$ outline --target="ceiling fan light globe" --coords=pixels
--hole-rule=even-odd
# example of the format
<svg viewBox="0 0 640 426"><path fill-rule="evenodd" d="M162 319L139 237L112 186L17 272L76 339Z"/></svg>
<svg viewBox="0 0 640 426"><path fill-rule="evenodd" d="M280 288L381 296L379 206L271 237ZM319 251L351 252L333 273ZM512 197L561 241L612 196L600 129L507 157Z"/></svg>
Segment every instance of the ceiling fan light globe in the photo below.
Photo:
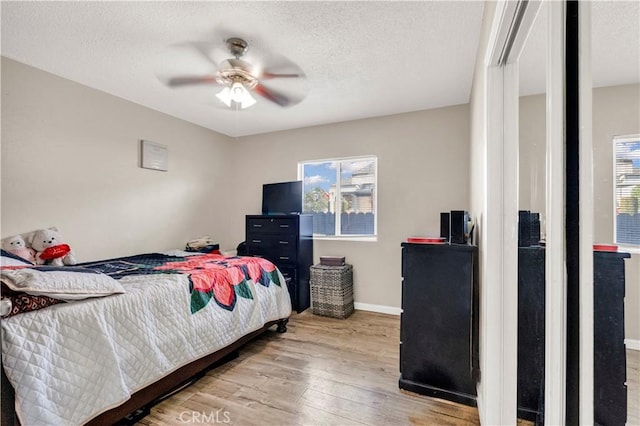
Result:
<svg viewBox="0 0 640 426"><path fill-rule="evenodd" d="M231 107L232 95L231 91L229 87L225 87L215 96L228 107Z"/></svg>
<svg viewBox="0 0 640 426"><path fill-rule="evenodd" d="M244 109L253 106L256 102L256 101L247 91L245 99L243 100L241 104L241 108Z"/></svg>
<svg viewBox="0 0 640 426"><path fill-rule="evenodd" d="M242 109L247 108L255 104L256 102L249 92L244 86L241 82L236 82L231 85L230 94L231 100L239 104Z"/></svg>
<svg viewBox="0 0 640 426"><path fill-rule="evenodd" d="M234 82L236 83L233 83L230 90L231 90L231 94L232 100L241 103L245 96L246 90L242 84L238 82Z"/></svg>

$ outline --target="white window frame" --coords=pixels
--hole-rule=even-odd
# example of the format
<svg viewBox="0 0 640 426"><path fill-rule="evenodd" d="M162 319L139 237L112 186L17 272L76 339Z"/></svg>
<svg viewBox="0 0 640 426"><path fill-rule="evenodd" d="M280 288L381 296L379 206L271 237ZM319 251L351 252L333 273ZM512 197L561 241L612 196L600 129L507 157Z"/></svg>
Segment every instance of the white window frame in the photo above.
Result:
<svg viewBox="0 0 640 426"><path fill-rule="evenodd" d="M640 245L636 245L624 243L617 243L617 216L616 212L617 204L617 184L616 179L617 169L617 160L616 147L618 142L640 141L640 134L633 134L629 135L621 135L612 137L613 163L613 239L614 243L625 251L636 254L640 254Z"/></svg>
<svg viewBox="0 0 640 426"><path fill-rule="evenodd" d="M365 241L377 241L378 203L378 157L375 155L362 155L364 156L342 157L323 159L306 160L298 162L298 179L303 181L303 198L304 196L304 176L303 169L305 165L335 162L340 163L344 161L365 160L374 160L374 190L373 203L374 225L374 230L373 234L360 235L356 234L349 234L343 235L339 234L341 227L341 222L342 204L336 200L335 229L336 235L332 235L314 234L313 238L317 240ZM338 166L336 169L336 193L339 197L341 193L341 170Z"/></svg>

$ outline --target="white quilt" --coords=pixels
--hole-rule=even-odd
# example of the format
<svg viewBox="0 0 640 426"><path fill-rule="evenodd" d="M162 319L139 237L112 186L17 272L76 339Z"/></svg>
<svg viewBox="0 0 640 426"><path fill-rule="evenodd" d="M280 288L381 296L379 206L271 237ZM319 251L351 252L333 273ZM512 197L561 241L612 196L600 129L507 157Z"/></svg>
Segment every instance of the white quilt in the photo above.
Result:
<svg viewBox="0 0 640 426"><path fill-rule="evenodd" d="M254 299L238 298L233 311L222 309L213 302L194 314L189 311L190 297L187 277L183 275L159 275L131 276L118 280L127 293L96 299L64 303L2 320L2 361L6 374L16 391L16 411L22 425L70 425L83 424L99 414L124 402L135 392L186 364L229 345L241 337L260 328L269 321L288 317L292 310L284 278L278 272L282 286L271 285L267 287L248 281Z"/></svg>

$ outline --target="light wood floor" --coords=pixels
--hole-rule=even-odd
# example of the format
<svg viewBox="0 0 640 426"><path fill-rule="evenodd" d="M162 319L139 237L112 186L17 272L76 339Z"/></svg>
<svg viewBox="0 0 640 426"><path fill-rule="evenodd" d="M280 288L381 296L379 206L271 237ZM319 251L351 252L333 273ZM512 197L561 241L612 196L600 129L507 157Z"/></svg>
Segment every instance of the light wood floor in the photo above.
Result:
<svg viewBox="0 0 640 426"><path fill-rule="evenodd" d="M293 314L286 333L280 334L270 331L240 351L240 357L210 372L199 381L153 408L151 414L139 422L144 425L165 425L191 421L192 412L215 418L217 410L218 424L229 418L228 423L238 425L386 425L479 425L477 409L401 391L398 387L399 369L399 317L360 311L356 311L349 319L343 320L315 316L308 310L299 315Z"/></svg>
<svg viewBox="0 0 640 426"><path fill-rule="evenodd" d="M238 358L210 372L202 379L153 408L150 415L140 421L139 425L213 424L258 425L379 425L383 424L404 425L479 425L479 420L476 408L405 392L398 389L399 363L398 355L399 329L399 317L360 311L356 311L347 321L315 316L308 310L300 315L293 314L287 333L281 334L271 330L242 349ZM640 425L640 351L627 351L628 381L628 425ZM533 423L518 421L520 426Z"/></svg>

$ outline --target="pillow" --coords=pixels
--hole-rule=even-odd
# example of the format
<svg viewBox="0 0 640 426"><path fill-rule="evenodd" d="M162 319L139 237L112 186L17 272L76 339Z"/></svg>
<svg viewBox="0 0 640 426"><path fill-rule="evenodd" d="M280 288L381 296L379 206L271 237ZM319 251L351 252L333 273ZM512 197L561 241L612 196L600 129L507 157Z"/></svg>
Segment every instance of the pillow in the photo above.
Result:
<svg viewBox="0 0 640 426"><path fill-rule="evenodd" d="M25 259L19 256L13 254L4 250L0 250L1 252L0 262L0 266L25 266L23 265L33 266L33 264Z"/></svg>
<svg viewBox="0 0 640 426"><path fill-rule="evenodd" d="M1 287L0 306L2 307L0 310L0 316L3 318L7 318L18 314L25 313L46 308L53 305L61 303L65 303L65 301L60 300L45 296L36 296L21 292L17 292L10 289L2 282Z"/></svg>
<svg viewBox="0 0 640 426"><path fill-rule="evenodd" d="M40 266L29 265L8 266L0 268L0 280L12 290L18 291L37 296L45 296L62 300L76 300L125 293L124 288L114 279L104 274L86 268L67 266L62 267Z"/></svg>

